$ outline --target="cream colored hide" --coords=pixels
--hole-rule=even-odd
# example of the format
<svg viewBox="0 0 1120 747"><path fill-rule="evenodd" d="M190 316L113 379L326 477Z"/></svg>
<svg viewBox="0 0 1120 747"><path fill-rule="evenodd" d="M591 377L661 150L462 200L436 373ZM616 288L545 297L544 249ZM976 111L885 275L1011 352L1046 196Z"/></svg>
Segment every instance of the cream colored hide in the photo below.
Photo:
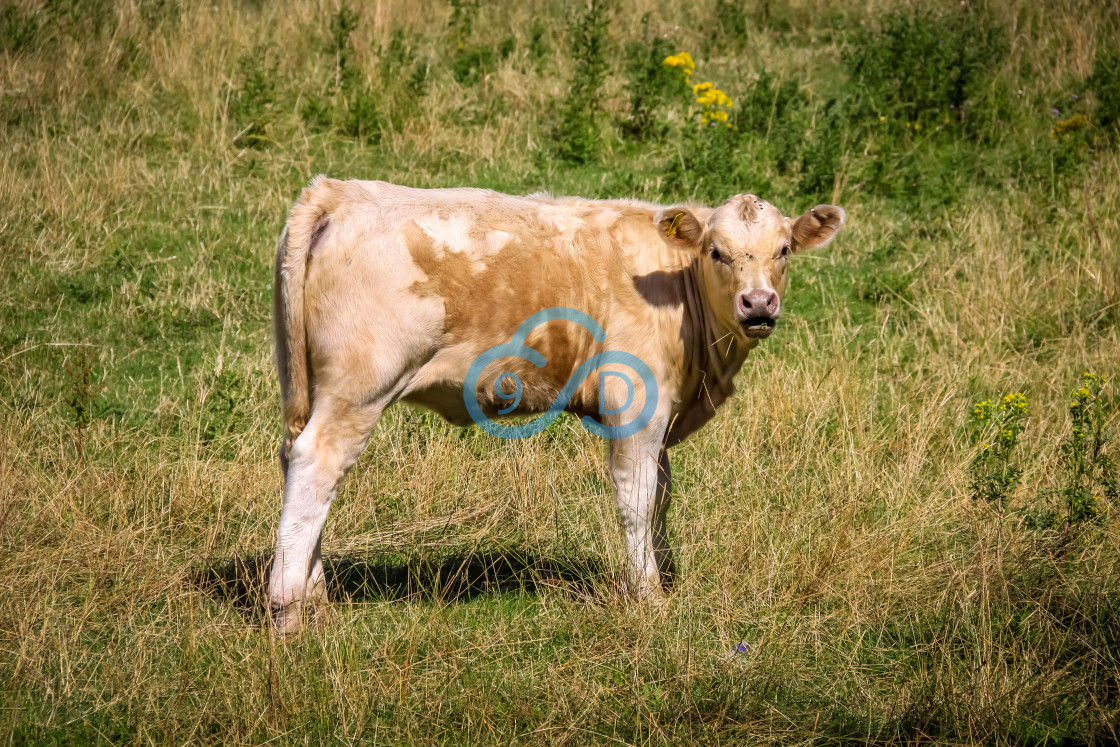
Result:
<svg viewBox="0 0 1120 747"><path fill-rule="evenodd" d="M490 365L477 384L477 402L491 419L506 403L493 388L502 371L517 372L525 386L516 414L545 412L578 365L602 350L625 351L649 366L658 384L653 418L637 434L609 442L610 463L631 566L628 587L639 599L662 597L662 576L673 572L665 525L670 496L670 464L665 450L704 425L733 391L732 380L750 350L771 332L780 317L790 255L829 243L844 222L843 209L820 205L793 221L754 195L738 195L716 208L669 207L624 200L599 201L541 196L515 197L477 189L420 190L378 182L340 181L317 177L294 205L278 248L274 325L286 433L280 456L286 485L268 594L279 632L298 631L308 607L327 602L319 535L340 482L362 450L385 407L402 400L427 407L457 425L471 425L462 385L471 362L487 349L507 342L530 315L552 306L582 310L605 329L602 342L577 324L557 319L535 329L526 342L548 360L542 369L515 357ZM581 383L565 409L607 423L625 423L644 402L645 389L639 382L630 408L613 415L599 415L626 401L626 385L617 377L591 376Z"/></svg>

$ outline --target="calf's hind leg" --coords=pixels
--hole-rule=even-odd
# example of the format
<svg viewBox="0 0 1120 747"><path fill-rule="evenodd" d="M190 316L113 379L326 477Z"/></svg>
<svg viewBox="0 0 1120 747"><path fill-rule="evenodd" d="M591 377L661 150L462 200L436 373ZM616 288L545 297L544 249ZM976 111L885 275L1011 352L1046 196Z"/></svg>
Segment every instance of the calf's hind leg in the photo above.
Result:
<svg viewBox="0 0 1120 747"><path fill-rule="evenodd" d="M352 467L365 445L383 409L381 405L356 405L334 401L316 402L310 421L292 446L285 475L283 508L277 533L276 552L269 585L269 599L278 632L289 633L299 631L308 604L326 602L326 590L321 557L321 535L330 505L346 472Z"/></svg>

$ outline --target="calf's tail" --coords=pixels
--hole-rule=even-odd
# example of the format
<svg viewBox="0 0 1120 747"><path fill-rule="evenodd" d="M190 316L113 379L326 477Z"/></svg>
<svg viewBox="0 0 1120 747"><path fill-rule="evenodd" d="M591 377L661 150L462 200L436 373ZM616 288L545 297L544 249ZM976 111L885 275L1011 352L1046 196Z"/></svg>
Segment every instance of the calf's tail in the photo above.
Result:
<svg viewBox="0 0 1120 747"><path fill-rule="evenodd" d="M314 178L293 207L279 241L275 274L274 307L274 327L276 339L276 358L281 388L285 434L280 456L286 465L292 444L302 431L310 418L312 401L311 382L304 303L304 288L308 264L313 248L329 224L331 214L338 206L342 196L341 183L321 175Z"/></svg>

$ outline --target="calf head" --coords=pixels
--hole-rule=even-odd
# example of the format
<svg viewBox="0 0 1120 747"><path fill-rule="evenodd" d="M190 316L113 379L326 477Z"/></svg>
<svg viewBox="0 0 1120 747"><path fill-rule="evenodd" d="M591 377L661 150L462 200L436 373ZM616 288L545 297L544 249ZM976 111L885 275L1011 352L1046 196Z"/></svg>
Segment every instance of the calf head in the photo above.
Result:
<svg viewBox="0 0 1120 747"><path fill-rule="evenodd" d="M672 246L699 254L699 274L705 299L725 329L756 339L766 338L772 332L782 312L781 297L787 286L787 268L789 257L794 253L827 245L839 231L845 219L845 210L831 205L818 205L792 221L764 200L750 194L735 196L714 210L705 211L703 222L688 207L676 206L659 211L655 218L661 237Z"/></svg>

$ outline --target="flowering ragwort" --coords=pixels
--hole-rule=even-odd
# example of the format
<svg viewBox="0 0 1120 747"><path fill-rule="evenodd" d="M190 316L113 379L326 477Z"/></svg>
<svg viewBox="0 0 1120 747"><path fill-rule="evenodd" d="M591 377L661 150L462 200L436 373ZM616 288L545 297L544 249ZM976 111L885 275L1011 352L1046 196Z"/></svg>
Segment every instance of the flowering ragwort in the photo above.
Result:
<svg viewBox="0 0 1120 747"><path fill-rule="evenodd" d="M974 436L979 442L980 449L970 465L972 496L994 506L1001 514L1022 470L1013 464L1013 452L1024 429L1029 407L1026 397L1020 391L1003 396L997 406L990 398L974 403L971 415L974 426Z"/></svg>
<svg viewBox="0 0 1120 747"><path fill-rule="evenodd" d="M705 125L722 125L731 128L730 115L730 110L733 104L731 98L724 92L718 89L709 81L692 84L691 80L695 70L695 63L688 52L682 52L665 58L663 63L666 67L675 68L681 70L684 83L690 86L696 103L701 109L701 123Z"/></svg>

